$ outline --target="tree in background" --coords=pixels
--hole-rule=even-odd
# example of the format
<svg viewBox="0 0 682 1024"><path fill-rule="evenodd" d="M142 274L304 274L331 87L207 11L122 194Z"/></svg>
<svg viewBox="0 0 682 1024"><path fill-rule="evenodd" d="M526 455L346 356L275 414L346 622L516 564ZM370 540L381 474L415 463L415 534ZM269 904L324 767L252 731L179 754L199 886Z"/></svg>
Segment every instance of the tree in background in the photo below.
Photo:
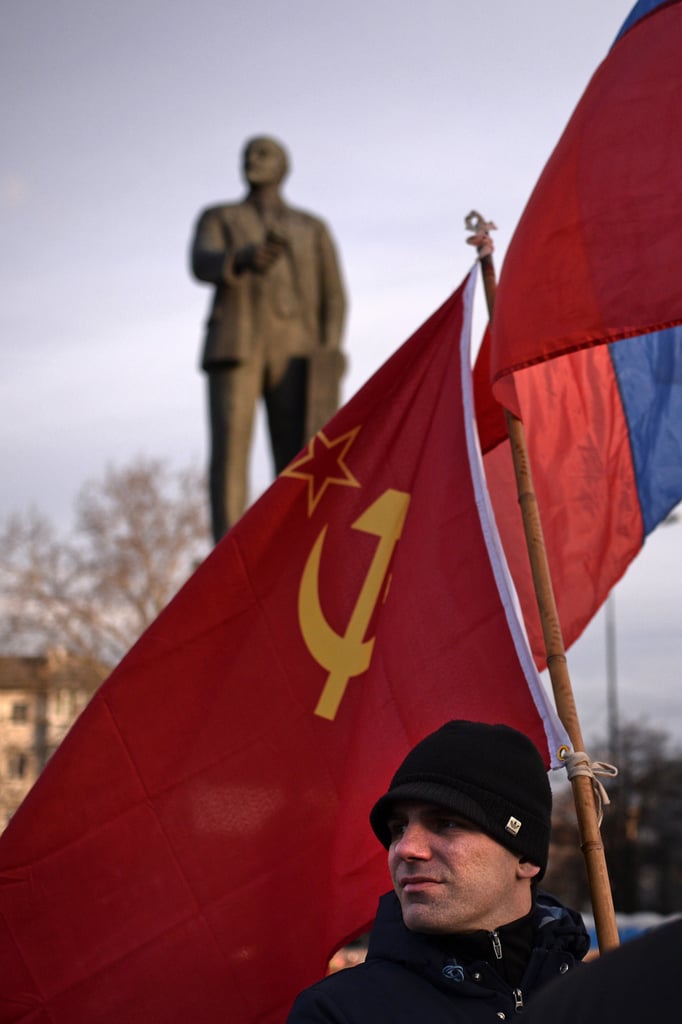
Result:
<svg viewBox="0 0 682 1024"><path fill-rule="evenodd" d="M182 585L210 549L204 480L196 469L172 470L161 460L140 458L128 466L108 469L102 478L85 482L77 496L75 527L67 538L60 538L47 517L36 511L11 516L0 531L0 581L2 608L1 642L4 653L21 654L61 647L77 657L111 665L116 664Z"/></svg>
<svg viewBox="0 0 682 1024"><path fill-rule="evenodd" d="M621 752L618 778L611 783L609 790L614 805L604 830L604 844L612 875L614 895L623 911L654 910L664 914L682 910L682 750L671 747L671 739L664 731L652 729L637 723L629 723L620 731L619 744Z"/></svg>
<svg viewBox="0 0 682 1024"><path fill-rule="evenodd" d="M620 729L619 777L605 782L612 803L605 808L602 832L616 911L627 914L648 911L666 915L682 911L682 751L672 746L670 737L663 732L633 721ZM543 886L571 905L589 911L589 896L570 786L555 794L552 843L549 868ZM596 742L591 748L598 759L607 759L608 744Z"/></svg>

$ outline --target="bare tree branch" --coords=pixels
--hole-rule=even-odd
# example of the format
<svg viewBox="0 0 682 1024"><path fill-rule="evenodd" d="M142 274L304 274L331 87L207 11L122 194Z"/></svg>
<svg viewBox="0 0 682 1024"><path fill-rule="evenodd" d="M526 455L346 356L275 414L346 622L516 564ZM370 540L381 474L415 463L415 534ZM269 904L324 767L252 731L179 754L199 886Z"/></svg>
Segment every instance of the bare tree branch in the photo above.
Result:
<svg viewBox="0 0 682 1024"><path fill-rule="evenodd" d="M101 479L85 482L77 498L75 528L69 538L58 538L51 523L36 510L11 516L0 531L0 598L3 613L0 635L5 651L23 654L60 646L79 656L114 665L156 617L210 549L204 480L196 470L171 470L160 460L141 458L122 468L110 467Z"/></svg>

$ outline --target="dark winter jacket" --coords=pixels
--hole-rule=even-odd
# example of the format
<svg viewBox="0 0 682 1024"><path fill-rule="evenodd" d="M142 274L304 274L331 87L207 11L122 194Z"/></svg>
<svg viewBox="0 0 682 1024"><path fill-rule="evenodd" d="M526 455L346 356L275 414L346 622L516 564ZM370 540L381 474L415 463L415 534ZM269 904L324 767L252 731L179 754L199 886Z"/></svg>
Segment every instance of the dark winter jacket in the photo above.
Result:
<svg viewBox="0 0 682 1024"><path fill-rule="evenodd" d="M479 933L458 946L456 936L442 937L413 933L404 926L398 898L392 893L381 898L366 962L333 975L304 991L296 1000L287 1024L311 1024L316 1021L331 1024L411 1024L421 1020L430 1024L486 1024L496 1024L520 1011L536 990L551 979L571 970L587 951L590 942L580 917L543 892L538 894L532 914L533 946L527 967L518 987L504 979L504 929L494 933ZM484 956L469 958L478 944Z"/></svg>

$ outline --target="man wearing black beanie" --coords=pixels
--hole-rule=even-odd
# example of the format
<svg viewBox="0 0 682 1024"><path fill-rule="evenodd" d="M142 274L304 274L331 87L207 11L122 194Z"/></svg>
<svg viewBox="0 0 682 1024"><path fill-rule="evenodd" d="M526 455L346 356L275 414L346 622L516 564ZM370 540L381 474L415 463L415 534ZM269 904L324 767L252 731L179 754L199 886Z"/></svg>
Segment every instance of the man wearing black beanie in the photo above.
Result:
<svg viewBox="0 0 682 1024"><path fill-rule="evenodd" d="M421 1018L431 1024L459 1021L474 1024L504 1020L521 1011L541 985L570 971L586 954L590 942L580 916L536 888L547 864L551 818L551 791L542 758L531 740L509 726L459 720L448 723L416 745L397 770L386 793L375 804L370 814L370 826L386 849L394 891L381 898L365 963L330 976L303 992L295 1002L287 1024L322 1022L329 1024L412 1024Z"/></svg>

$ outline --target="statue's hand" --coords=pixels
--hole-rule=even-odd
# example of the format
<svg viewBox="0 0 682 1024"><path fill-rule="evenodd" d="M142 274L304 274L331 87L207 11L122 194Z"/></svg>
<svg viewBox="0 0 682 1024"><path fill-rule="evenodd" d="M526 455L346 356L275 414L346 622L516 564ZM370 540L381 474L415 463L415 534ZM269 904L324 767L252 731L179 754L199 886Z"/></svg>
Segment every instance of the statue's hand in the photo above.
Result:
<svg viewBox="0 0 682 1024"><path fill-rule="evenodd" d="M269 237L262 243L256 243L245 247L238 251L235 257L235 270L238 275L246 270L261 274L266 272L269 268L283 253L286 243L280 239Z"/></svg>

